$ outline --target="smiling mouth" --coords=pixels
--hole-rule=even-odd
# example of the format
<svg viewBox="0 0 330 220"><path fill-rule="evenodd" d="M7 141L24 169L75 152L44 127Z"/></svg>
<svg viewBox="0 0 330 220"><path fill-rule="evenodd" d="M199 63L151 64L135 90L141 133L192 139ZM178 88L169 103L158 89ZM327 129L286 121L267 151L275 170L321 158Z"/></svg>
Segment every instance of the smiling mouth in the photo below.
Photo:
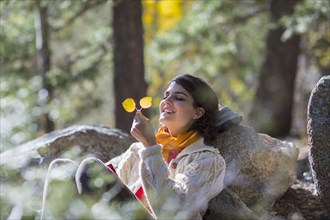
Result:
<svg viewBox="0 0 330 220"><path fill-rule="evenodd" d="M173 111L167 110L163 110L162 113L171 114L176 113Z"/></svg>

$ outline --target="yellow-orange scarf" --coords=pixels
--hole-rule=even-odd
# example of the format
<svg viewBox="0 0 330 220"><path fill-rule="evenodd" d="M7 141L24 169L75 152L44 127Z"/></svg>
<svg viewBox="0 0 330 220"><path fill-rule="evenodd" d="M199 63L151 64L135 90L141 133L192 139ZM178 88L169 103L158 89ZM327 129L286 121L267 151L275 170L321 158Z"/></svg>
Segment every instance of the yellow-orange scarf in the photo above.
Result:
<svg viewBox="0 0 330 220"><path fill-rule="evenodd" d="M165 160L165 161L169 162L169 159L170 153L174 153L178 154L180 152L186 147L195 142L200 138L200 136L198 132L193 130L189 131L188 132L179 134L177 137L173 137L169 132L167 132L165 128L160 128L156 136L157 143L162 145L163 147L162 153Z"/></svg>

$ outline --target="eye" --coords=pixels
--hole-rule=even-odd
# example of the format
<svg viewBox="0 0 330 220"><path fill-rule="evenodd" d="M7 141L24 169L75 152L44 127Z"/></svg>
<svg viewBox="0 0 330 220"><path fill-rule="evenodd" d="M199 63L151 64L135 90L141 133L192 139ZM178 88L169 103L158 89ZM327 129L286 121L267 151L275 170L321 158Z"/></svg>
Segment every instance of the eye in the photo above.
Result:
<svg viewBox="0 0 330 220"><path fill-rule="evenodd" d="M166 91L166 92L163 93L163 99L164 99L168 98L169 94L170 93Z"/></svg>
<svg viewBox="0 0 330 220"><path fill-rule="evenodd" d="M183 101L185 99L181 97L175 97L175 99L179 101Z"/></svg>

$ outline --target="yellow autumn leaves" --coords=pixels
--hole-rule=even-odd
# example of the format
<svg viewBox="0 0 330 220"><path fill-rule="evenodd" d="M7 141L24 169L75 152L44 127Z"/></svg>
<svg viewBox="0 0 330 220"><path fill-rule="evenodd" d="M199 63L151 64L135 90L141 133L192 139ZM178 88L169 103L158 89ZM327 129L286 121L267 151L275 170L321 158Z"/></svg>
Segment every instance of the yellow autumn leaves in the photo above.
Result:
<svg viewBox="0 0 330 220"><path fill-rule="evenodd" d="M139 109L136 108L136 104L134 100L135 99L130 98L126 98L122 104L123 108L128 112L132 112ZM150 108L152 104L152 97L147 96L140 99L139 102L141 108L140 111L142 108L145 109Z"/></svg>

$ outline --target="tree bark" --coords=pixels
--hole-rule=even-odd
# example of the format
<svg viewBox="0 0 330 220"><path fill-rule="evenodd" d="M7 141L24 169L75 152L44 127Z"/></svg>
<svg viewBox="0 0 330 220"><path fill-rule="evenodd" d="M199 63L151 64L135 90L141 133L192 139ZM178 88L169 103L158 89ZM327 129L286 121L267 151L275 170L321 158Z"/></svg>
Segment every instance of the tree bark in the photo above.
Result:
<svg viewBox="0 0 330 220"><path fill-rule="evenodd" d="M51 53L49 47L49 30L50 30L48 22L48 2L44 2L40 0L36 1L35 22L36 39L37 59L38 70L40 75L42 79L42 88L39 92L39 104L43 110L43 126L46 133L53 131L55 129L55 125L54 121L50 117L47 108L48 103L53 99L53 87L50 83L48 79L47 74L50 69L51 63Z"/></svg>
<svg viewBox="0 0 330 220"><path fill-rule="evenodd" d="M126 132L129 132L131 127L132 121L134 114L125 112L122 106L122 102L129 97L134 99L138 103L139 99L146 96L147 86L144 77L144 58L143 51L144 47L143 36L142 11L142 4L140 0L129 1L129 0L117 0L113 2L113 25L114 47L114 82L115 104L115 108L116 128L122 129Z"/></svg>
<svg viewBox="0 0 330 220"><path fill-rule="evenodd" d="M266 48L265 59L260 70L259 80L259 84L255 95L254 102L249 118L252 125L259 132L266 133L274 137L284 136L289 134L292 120L292 116L294 85L297 69L298 58L300 51L300 36L295 34L285 41L281 39L284 32L286 29L278 24L279 19L284 15L292 15L294 12L294 7L300 0L272 0L270 6L271 18L276 27L269 30L266 42Z"/></svg>

